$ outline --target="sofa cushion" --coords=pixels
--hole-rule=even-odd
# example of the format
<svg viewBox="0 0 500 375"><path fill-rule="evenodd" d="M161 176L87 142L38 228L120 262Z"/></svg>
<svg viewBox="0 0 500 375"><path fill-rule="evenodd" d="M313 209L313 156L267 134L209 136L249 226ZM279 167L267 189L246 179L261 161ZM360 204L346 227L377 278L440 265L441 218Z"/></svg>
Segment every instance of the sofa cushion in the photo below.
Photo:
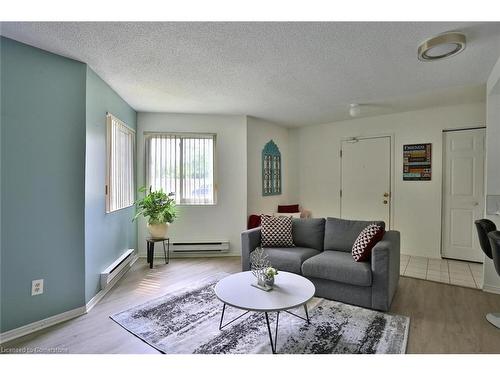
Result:
<svg viewBox="0 0 500 375"><path fill-rule="evenodd" d="M306 260L302 265L302 274L307 277L317 278L330 280L352 285L363 286L371 286L372 280L371 264L368 262L355 262L351 254L349 253L337 251L324 251L317 255Z"/></svg>
<svg viewBox="0 0 500 375"><path fill-rule="evenodd" d="M301 213L300 212L292 213L282 213L277 212L273 213L273 216L286 216L299 219L301 217Z"/></svg>
<svg viewBox="0 0 500 375"><path fill-rule="evenodd" d="M295 213L300 212L299 205L297 204L293 205L278 205L278 209L277 212L280 213Z"/></svg>
<svg viewBox="0 0 500 375"><path fill-rule="evenodd" d="M370 259L371 252L374 246L383 238L385 232L386 231L379 226L375 224L369 224L366 228L362 230L355 242L352 248L352 253L353 259L357 262L362 262Z"/></svg>
<svg viewBox="0 0 500 375"><path fill-rule="evenodd" d="M278 216L277 217L265 215L261 215L261 243L262 247L292 247L294 246L292 234L292 217Z"/></svg>
<svg viewBox="0 0 500 375"><path fill-rule="evenodd" d="M362 230L371 224L375 224L385 229L385 223L382 221L366 221L350 220L328 217L325 224L324 250L333 250L347 252L351 253L354 243Z"/></svg>
<svg viewBox="0 0 500 375"><path fill-rule="evenodd" d="M325 218L309 218L307 219L293 219L292 224L292 229L293 241L296 246L305 247L323 251L323 246L325 234Z"/></svg>
<svg viewBox="0 0 500 375"><path fill-rule="evenodd" d="M300 274L301 270L302 263L309 258L316 255L320 253L319 251L314 249L301 247L294 247L292 248L265 248L266 253L268 254L268 258L272 266L280 271L285 271Z"/></svg>

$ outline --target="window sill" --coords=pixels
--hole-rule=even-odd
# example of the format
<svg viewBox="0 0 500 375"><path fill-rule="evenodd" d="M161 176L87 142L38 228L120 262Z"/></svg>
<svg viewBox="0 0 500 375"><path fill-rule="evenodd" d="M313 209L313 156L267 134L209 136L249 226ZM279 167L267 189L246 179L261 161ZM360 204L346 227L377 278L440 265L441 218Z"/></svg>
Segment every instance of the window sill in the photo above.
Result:
<svg viewBox="0 0 500 375"><path fill-rule="evenodd" d="M135 206L133 205L135 204L131 204L131 205L124 207L120 208L110 211L106 210L105 213L106 214L112 214L123 210L128 209Z"/></svg>
<svg viewBox="0 0 500 375"><path fill-rule="evenodd" d="M213 207L217 206L217 203L207 204L187 204L179 203L175 205L178 207Z"/></svg>

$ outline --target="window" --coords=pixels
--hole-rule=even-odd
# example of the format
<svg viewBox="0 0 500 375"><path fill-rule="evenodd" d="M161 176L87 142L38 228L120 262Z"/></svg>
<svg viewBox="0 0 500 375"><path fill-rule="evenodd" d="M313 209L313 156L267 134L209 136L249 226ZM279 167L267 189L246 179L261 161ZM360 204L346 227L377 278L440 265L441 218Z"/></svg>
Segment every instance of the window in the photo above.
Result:
<svg viewBox="0 0 500 375"><path fill-rule="evenodd" d="M154 191L162 189L167 193L174 192L177 205L208 205L215 204L214 165L215 134L164 133L147 134L146 141L146 172L147 184Z"/></svg>
<svg viewBox="0 0 500 375"><path fill-rule="evenodd" d="M109 213L133 205L135 188L134 183L134 148L135 132L124 123L109 113L107 116L107 170L106 193L106 212Z"/></svg>

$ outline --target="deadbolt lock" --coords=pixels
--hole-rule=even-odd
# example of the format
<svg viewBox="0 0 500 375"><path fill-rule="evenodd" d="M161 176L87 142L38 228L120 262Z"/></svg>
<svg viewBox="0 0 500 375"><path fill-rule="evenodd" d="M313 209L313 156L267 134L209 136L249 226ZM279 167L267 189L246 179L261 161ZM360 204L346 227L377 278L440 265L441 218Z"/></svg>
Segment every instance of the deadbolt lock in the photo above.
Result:
<svg viewBox="0 0 500 375"><path fill-rule="evenodd" d="M383 196L387 198L388 197L391 195L387 192L385 192Z"/></svg>

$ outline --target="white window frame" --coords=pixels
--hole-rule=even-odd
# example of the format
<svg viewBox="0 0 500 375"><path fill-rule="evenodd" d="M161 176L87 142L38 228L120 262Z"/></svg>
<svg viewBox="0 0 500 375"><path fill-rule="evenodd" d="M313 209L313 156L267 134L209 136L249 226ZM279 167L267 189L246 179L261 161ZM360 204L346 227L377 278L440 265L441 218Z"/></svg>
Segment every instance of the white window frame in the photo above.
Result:
<svg viewBox="0 0 500 375"><path fill-rule="evenodd" d="M106 206L106 213L110 213L133 206L135 199L135 146L136 132L122 121L108 112L106 118L106 150L107 154L106 171L106 184L105 188ZM113 169L113 157L116 157L117 153L114 149L114 141L113 137L114 131L114 125L120 131L131 137L131 154L127 156L127 162L129 166L126 178L119 179L122 181L121 192L116 192L118 188L114 186L113 173L116 173ZM113 204L113 194L126 194L119 199L120 202Z"/></svg>
<svg viewBox="0 0 500 375"><path fill-rule="evenodd" d="M151 185L150 178L149 163L150 153L149 146L151 138L158 136L184 138L188 139L191 138L212 138L213 142L213 153L212 157L213 173L212 180L213 178L213 196L212 203L195 203L183 201L182 196L175 202L179 206L189 206L196 207L213 206L217 205L218 186L217 179L217 133L204 133L182 132L144 132L145 144L145 169L144 167L146 185L149 189ZM180 174L182 175L183 168L182 149L180 152ZM181 194L183 187L182 180L181 178L180 186Z"/></svg>

